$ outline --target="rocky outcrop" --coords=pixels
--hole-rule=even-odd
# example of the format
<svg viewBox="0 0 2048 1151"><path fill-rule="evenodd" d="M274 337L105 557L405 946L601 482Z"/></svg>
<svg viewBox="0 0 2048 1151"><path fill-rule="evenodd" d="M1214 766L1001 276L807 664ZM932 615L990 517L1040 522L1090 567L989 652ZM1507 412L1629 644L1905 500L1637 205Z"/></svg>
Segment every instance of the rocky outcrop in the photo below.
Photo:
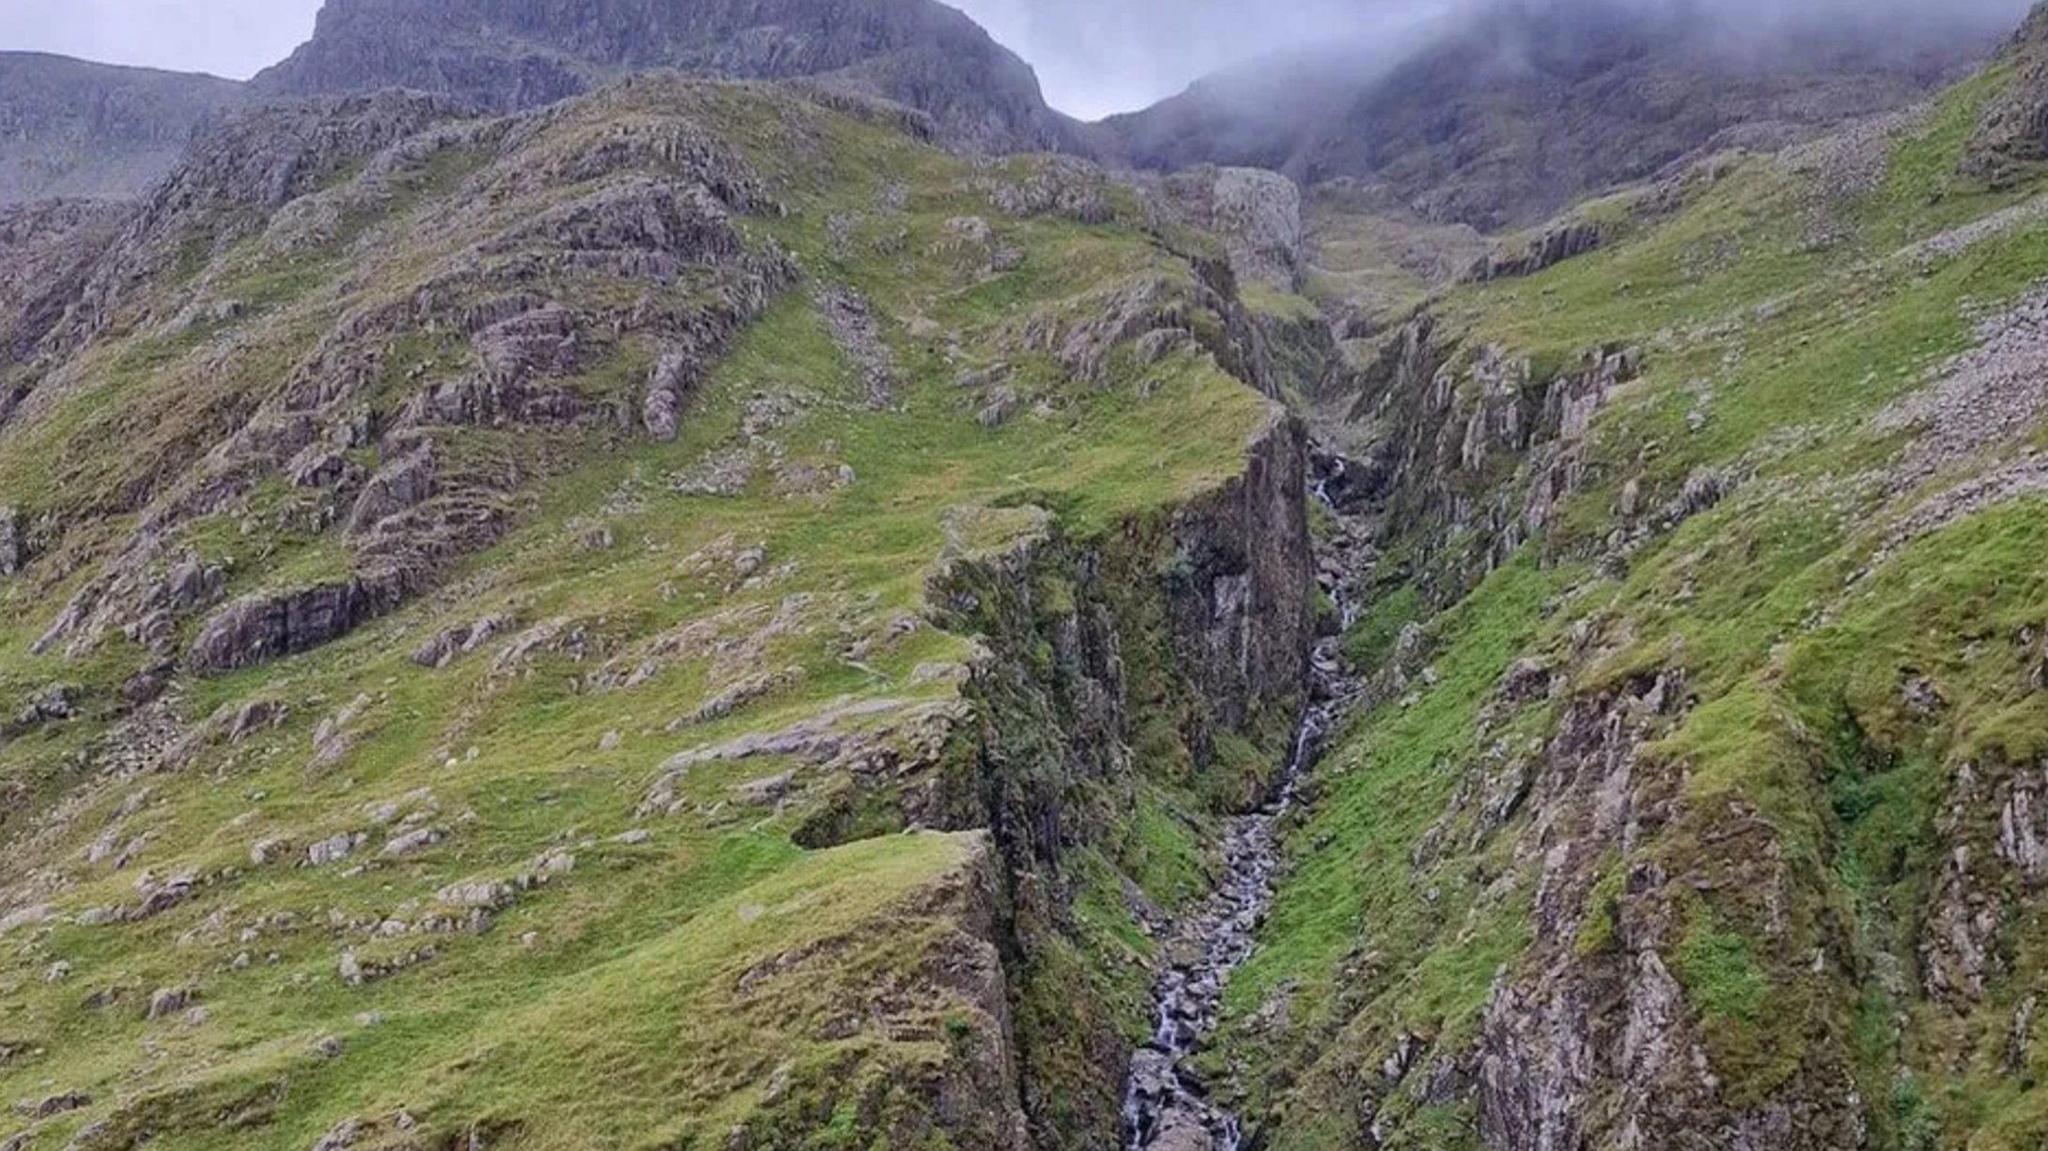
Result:
<svg viewBox="0 0 2048 1151"><path fill-rule="evenodd" d="M1279 173L1251 168L1202 168L1168 177L1163 186L1169 200L1198 227L1224 240L1233 269L1241 283L1259 283L1281 292L1296 292L1305 273L1302 193L1293 181Z"/></svg>
<svg viewBox="0 0 2048 1151"><path fill-rule="evenodd" d="M248 597L231 604L207 622L192 645L187 661L192 670L204 674L245 668L316 648L344 635L395 606L401 596L400 588L355 579Z"/></svg>
<svg viewBox="0 0 2048 1151"><path fill-rule="evenodd" d="M11 507L0 507L0 577L16 575L23 569L29 557L19 512Z"/></svg>
<svg viewBox="0 0 2048 1151"><path fill-rule="evenodd" d="M1027 348L1049 354L1072 377L1098 384L1107 383L1117 369L1156 364L1179 350L1198 349L1214 357L1225 370L1271 398L1279 395L1265 333L1240 298L1235 274L1224 258L1193 257L1189 276L1156 273L1106 288L1028 318L1019 325L1018 337Z"/></svg>
<svg viewBox="0 0 2048 1151"><path fill-rule="evenodd" d="M156 276L196 256L212 256L262 230L287 205L312 192L350 166L367 160L457 113L459 107L448 100L414 93L384 92L363 96L274 107L229 122L198 137L175 168L128 214L118 234L100 250L83 285L67 303L66 322L45 336L44 351L64 353L104 330L141 298ZM161 319L191 302L178 296Z"/></svg>
<svg viewBox="0 0 2048 1151"><path fill-rule="evenodd" d="M935 1003L947 1004L947 1058L920 1060L915 1071L894 1082L848 1085L828 1067L786 1068L769 1087L763 1106L725 1137L732 1147L787 1147L793 1132L816 1132L833 1123L831 1101L837 1100L842 1113L858 1112L865 1130L891 1147L951 1146L1002 1151L1036 1151L1021 1105L1020 1070L1014 1057L1016 1033L1004 960L1008 881L999 855L985 836L963 833L963 861L913 897L887 928L891 931L923 929L928 939L912 969L851 987L850 1001L834 1004L842 1018L876 1021L890 1033L915 1033L921 1026L917 1015ZM739 977L743 992L767 996L777 987L814 977L813 966L849 948L850 942L830 941L811 952L767 960Z"/></svg>
<svg viewBox="0 0 2048 1151"><path fill-rule="evenodd" d="M1594 417L1616 390L1641 375L1643 354L1632 346L1589 347L1561 363L1542 364L1497 345L1466 346L1425 311L1381 339L1379 354L1359 375L1347 416L1364 434L1333 497L1358 505L1369 503L1418 540L1418 575L1429 585L1432 599L1449 603L1550 525L1563 501L1592 481L1586 442ZM1618 552L1639 538L1626 531L1597 545ZM1694 493L1708 507L1725 493L1726 477L1701 483L1722 485L1714 494ZM1643 516L1644 522L1670 525L1667 517Z"/></svg>
<svg viewBox="0 0 2048 1151"><path fill-rule="evenodd" d="M2003 61L2012 73L2003 90L1991 102L1969 140L1960 163L1961 171L1996 186L2008 186L2032 167L2048 160L2048 6L2036 6L2003 51Z"/></svg>
<svg viewBox="0 0 2048 1151"><path fill-rule="evenodd" d="M114 562L77 593L40 645L81 655L120 632L169 656L177 621L216 606L224 578L183 579L175 540L183 526L238 506L268 477L281 476L302 493L291 514L306 532L337 534L350 554L348 578L234 605L214 616L185 662L211 672L294 653L337 637L436 583L453 562L494 542L512 521L512 495L534 470L517 456L445 458L441 440L458 428L492 428L530 444L570 431L673 436L694 386L797 273L780 249L745 239L738 215L780 210L736 151L683 116L629 117L623 129L585 130L653 97L647 85L631 85L572 105L497 122L467 118L444 97L386 92L264 112L211 137L126 223L37 348L51 358L142 307L161 314L159 277L169 261L188 258L196 237L217 248L238 237L293 247L300 222L378 210L393 183L458 155L485 157L477 193L503 203L531 197L534 207L482 227L464 217L474 239L441 258L410 294L358 302L340 313L257 404L204 413L217 423L173 444L120 499L146 509ZM644 395L579 387L593 370L636 349L659 358ZM447 361L392 362L406 344L458 349Z"/></svg>
<svg viewBox="0 0 2048 1151"><path fill-rule="evenodd" d="M1677 724L1691 705L1682 676L1667 672L1641 677L1613 694L1574 700L1534 771L1521 805L1532 817L1515 850L1539 870L1533 895L1534 944L1494 986L1475 1059L1481 1132L1490 1148L1693 1147L1702 1131L1726 1131L1730 1146L1820 1150L1861 1144L1865 1124L1850 1068L1839 1048L1809 1050L1793 1072L1759 1099L1704 1070L1726 1056L1705 1030L1702 1007L1684 981L1699 987L1707 975L1686 965L1713 923L1698 892L1740 891L1743 907L1783 907L1796 898L1774 830L1737 804L1724 811L1690 805L1682 787L1682 766L1644 753L1642 745ZM1698 836L1744 849L1692 855L1637 847L1651 836ZM1765 944L1808 959L1782 924Z"/></svg>
<svg viewBox="0 0 2048 1151"><path fill-rule="evenodd" d="M0 354L9 365L24 366L34 359L39 344L62 320L80 292L94 260L116 235L127 213L120 205L80 200L48 200L14 207L0 207ZM6 424L16 405L25 397L28 381L0 376L0 425Z"/></svg>
<svg viewBox="0 0 2048 1151"><path fill-rule="evenodd" d="M499 110L532 108L575 96L624 73L666 68L748 79L809 78L828 88L883 97L922 111L945 140L980 151L1025 151L1070 149L1080 138L1079 127L1046 107L1033 71L960 12L926 0L866 0L828 4L813 0L721 1L677 5L646 0L612 0L569 6L487 0L335 0L322 9L311 42L250 83L262 95L330 94L396 86L448 93Z"/></svg>
<svg viewBox="0 0 2048 1151"><path fill-rule="evenodd" d="M1596 250L1606 243L1608 228L1598 221L1581 219L1564 222L1544 230L1518 251L1497 250L1476 264L1466 275L1467 280L1481 282L1532 275L1570 259Z"/></svg>

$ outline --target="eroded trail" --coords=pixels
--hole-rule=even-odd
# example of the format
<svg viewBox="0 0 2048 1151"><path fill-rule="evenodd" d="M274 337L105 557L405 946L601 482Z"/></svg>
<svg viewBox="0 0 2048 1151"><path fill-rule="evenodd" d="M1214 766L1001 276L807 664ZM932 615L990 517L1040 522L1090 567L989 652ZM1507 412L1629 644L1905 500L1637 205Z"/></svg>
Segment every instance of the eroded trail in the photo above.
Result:
<svg viewBox="0 0 2048 1151"><path fill-rule="evenodd" d="M1135 1054L1125 1100L1126 1146L1132 1151L1239 1151L1243 1141L1242 1120L1219 1102L1192 1062L1215 1031L1227 980L1253 953L1256 932L1273 900L1282 854L1281 832L1300 795L1303 782L1353 698L1356 685L1341 657L1341 634L1320 640L1313 655L1311 696L1275 798L1265 808L1229 821L1223 849L1224 872L1215 892L1176 925L1163 946L1168 963L1154 988L1154 1031L1150 1042ZM1345 554L1323 556L1324 588L1336 602L1346 630L1356 617L1351 577L1359 571L1345 539L1337 548ZM1315 496L1328 507L1331 474L1324 474L1316 485ZM1333 459L1328 466L1341 478L1344 462Z"/></svg>

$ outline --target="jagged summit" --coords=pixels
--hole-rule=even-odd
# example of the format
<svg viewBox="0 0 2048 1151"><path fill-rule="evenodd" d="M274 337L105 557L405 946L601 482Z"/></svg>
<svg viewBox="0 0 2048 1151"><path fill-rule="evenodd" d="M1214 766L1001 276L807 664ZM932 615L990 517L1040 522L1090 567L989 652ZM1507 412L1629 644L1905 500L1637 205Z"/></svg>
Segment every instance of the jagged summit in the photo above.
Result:
<svg viewBox="0 0 2048 1151"><path fill-rule="evenodd" d="M251 86L262 95L307 95L399 86L457 94L498 110L532 107L574 95L620 73L663 67L749 79L812 77L830 85L888 98L926 112L947 141L985 151L1056 150L1073 145L1078 127L1046 106L1033 70L961 12L929 0L711 0L682 4L645 0L602 0L573 6L524 0L328 0L311 40L286 61L258 76Z"/></svg>
<svg viewBox="0 0 2048 1151"><path fill-rule="evenodd" d="M1091 152L1095 132L1048 107L1032 68L961 12L931 0L713 0L680 4L649 0L600 0L575 6L522 0L328 0L309 43L247 84L215 77L119 67L36 53L0 53L0 205L54 196L129 199L169 173L198 129L261 104L398 87L445 95L489 112L521 111L569 98L631 73L665 68L737 79L803 79L851 96L887 98L929 118L931 133L950 146L980 153Z"/></svg>

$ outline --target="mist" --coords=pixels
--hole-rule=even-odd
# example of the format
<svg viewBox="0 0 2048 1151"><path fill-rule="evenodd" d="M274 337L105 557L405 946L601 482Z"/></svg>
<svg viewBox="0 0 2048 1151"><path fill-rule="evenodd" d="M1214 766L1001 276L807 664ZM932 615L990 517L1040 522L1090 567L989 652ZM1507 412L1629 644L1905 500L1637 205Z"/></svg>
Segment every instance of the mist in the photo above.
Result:
<svg viewBox="0 0 2048 1151"><path fill-rule="evenodd" d="M1453 35L1484 8L1504 4L1531 12L1566 4L1590 10L1585 20L1596 23L1608 6L1621 6L1710 29L1713 42L1733 53L1824 50L1831 38L1880 36L1903 47L1952 39L1957 33L1993 37L2018 24L2031 0L1555 0L1234 0L951 0L1036 67L1051 104L1084 120L1142 108L1218 73L1269 73L1266 88L1248 91L1246 99L1302 98L1289 67L1304 55L1347 58L1353 68L1370 71L1397 59L1429 35ZM310 33L320 0L0 0L0 49L33 49L94 59L243 78L282 58Z"/></svg>
<svg viewBox="0 0 2048 1151"><path fill-rule="evenodd" d="M1327 95L1331 63L1341 61L1354 82L1370 81L1427 42L1485 27L1487 35L1511 39L1514 27L1569 10L1565 21L1545 20L1552 29L1578 27L1590 37L1623 12L1683 30L1701 47L1763 62L1788 52L1825 54L1833 47L1878 45L1907 57L1930 46L1947 52L1970 40L1986 48L2019 24L2034 0L1564 0L1263 0L1254 14L1239 0L953 0L1038 68L1051 103L1087 120L1146 107L1200 83L1205 97L1304 105ZM1499 50L1512 56L1521 46L1503 41ZM1492 20L1504 9L1522 20Z"/></svg>

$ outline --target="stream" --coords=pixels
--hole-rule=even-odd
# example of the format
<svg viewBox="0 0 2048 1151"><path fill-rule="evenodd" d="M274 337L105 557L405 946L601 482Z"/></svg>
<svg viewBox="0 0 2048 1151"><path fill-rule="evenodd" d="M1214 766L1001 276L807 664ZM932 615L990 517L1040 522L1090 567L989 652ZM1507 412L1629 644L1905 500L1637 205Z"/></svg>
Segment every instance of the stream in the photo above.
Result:
<svg viewBox="0 0 2048 1151"><path fill-rule="evenodd" d="M1275 798L1263 809L1229 820L1223 846L1223 875L1215 891L1167 934L1162 952L1168 963L1153 988L1155 1026L1151 1040L1134 1054L1123 1110L1127 1151L1241 1151L1245 1139L1240 1118L1220 1103L1192 1062L1217 1027L1226 981L1253 953L1257 931L1271 905L1281 858L1280 830L1299 800L1301 785L1351 701L1354 685L1341 657L1341 635L1319 639L1311 660L1311 696ZM1346 631L1356 618L1342 546L1338 563L1321 562L1324 588L1336 602ZM1329 487L1344 478L1344 461L1333 458L1315 484L1313 496L1336 513Z"/></svg>

